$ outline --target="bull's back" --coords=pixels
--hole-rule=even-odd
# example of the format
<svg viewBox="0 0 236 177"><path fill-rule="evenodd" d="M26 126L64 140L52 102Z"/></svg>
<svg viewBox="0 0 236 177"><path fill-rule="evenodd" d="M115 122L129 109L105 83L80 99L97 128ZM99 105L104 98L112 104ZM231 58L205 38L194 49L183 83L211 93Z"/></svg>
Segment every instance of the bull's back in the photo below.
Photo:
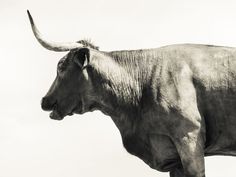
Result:
<svg viewBox="0 0 236 177"><path fill-rule="evenodd" d="M202 116L204 117L206 125L206 154L210 155L217 154L232 155L236 155L236 50L233 48L210 46L202 45L191 45L188 47L184 47L183 51L182 56L189 66L192 71L193 77L193 83L196 89L197 94L197 98L198 108Z"/></svg>

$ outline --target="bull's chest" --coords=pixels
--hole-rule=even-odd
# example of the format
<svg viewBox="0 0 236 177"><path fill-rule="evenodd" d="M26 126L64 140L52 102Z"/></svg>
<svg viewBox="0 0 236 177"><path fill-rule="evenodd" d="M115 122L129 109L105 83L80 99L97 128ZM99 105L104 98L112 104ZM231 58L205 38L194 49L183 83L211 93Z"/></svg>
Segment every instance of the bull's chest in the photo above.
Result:
<svg viewBox="0 0 236 177"><path fill-rule="evenodd" d="M124 146L128 152L140 158L152 168L156 169L160 171L168 171L172 168L176 166L180 163L178 154L175 147L171 141L167 136L154 134L143 134L135 133L135 134L123 137L122 138Z"/></svg>
<svg viewBox="0 0 236 177"><path fill-rule="evenodd" d="M158 123L153 122L153 124L148 123L148 121L136 122L135 123L127 121L128 117L123 116L119 118L115 117L112 117L115 124L120 131L122 138L123 144L125 148L129 153L138 157L141 159L152 168L156 169L160 171L168 171L172 168L180 163L179 157L177 151L170 138L164 135L167 132L161 126L161 121L157 121Z"/></svg>

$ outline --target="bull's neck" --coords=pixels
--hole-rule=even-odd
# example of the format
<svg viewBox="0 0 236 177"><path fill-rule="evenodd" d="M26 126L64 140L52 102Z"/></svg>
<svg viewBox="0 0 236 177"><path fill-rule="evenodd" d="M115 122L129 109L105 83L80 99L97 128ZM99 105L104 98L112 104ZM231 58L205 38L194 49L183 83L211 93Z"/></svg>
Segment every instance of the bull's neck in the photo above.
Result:
<svg viewBox="0 0 236 177"><path fill-rule="evenodd" d="M125 64L119 61L108 55L104 55L103 53L98 53L93 56L94 57L91 66L90 74L92 79L93 84L96 89L96 94L99 96L97 101L100 106L100 110L105 113L112 117L114 121L117 125L120 130L125 120L125 126L132 125L133 120L141 119L140 114L141 109L142 111L145 90L150 89L150 93L151 92L153 68L157 74L160 71L156 71L158 67L150 67L150 61L144 57L142 61L136 62L134 55L130 61L129 58L120 58L126 60Z"/></svg>

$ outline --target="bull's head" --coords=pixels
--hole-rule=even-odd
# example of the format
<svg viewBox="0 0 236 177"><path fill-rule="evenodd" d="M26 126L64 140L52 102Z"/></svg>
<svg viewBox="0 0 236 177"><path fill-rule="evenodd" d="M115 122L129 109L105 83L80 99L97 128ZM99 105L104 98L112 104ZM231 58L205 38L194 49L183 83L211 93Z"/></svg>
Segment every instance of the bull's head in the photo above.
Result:
<svg viewBox="0 0 236 177"><path fill-rule="evenodd" d="M69 53L60 60L57 67L57 75L51 87L46 95L42 99L41 105L43 110L52 111L50 115L51 119L61 120L66 116L75 113L81 114L91 109L92 101L91 97L92 97L93 88L87 72L86 67L89 62L90 56L90 49L85 47L81 44L77 42L73 43L57 43L46 41L39 32L34 23L33 19L27 10L33 32L36 38L41 45L50 50L57 51L69 51Z"/></svg>

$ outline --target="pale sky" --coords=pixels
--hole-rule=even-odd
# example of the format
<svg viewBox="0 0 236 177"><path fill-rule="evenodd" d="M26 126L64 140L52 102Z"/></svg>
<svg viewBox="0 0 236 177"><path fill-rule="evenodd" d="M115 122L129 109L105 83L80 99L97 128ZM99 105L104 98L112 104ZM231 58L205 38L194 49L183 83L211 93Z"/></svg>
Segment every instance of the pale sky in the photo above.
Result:
<svg viewBox="0 0 236 177"><path fill-rule="evenodd" d="M123 176L148 177L167 177L169 173L161 173L151 169L139 159L127 153L123 147L119 133L111 119L99 112L89 113L66 118L62 121L55 121L50 119L47 112L43 112L40 107L40 99L45 95L55 76L57 61L66 53L55 53L44 49L37 42L32 33L26 12L29 8L41 32L51 40L60 41L77 41L84 38L90 38L103 50L137 49L158 47L164 45L178 43L202 43L231 46L236 46L236 2L227 0L218 1L202 0L129 0L59 0L42 0L38 1L28 0L0 0L0 51L1 57L0 82L1 86L0 95L0 177L119 177ZM206 158L206 177L235 177L235 170L236 158L215 156L210 158Z"/></svg>

